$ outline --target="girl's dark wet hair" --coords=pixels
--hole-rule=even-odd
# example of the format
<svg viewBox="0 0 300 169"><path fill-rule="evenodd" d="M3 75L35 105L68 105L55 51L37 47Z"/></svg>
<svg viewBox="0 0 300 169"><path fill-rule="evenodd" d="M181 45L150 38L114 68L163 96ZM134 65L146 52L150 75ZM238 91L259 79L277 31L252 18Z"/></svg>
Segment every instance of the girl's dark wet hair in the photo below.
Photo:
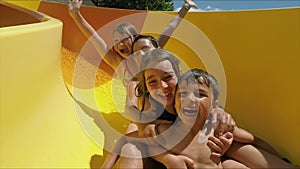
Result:
<svg viewBox="0 0 300 169"><path fill-rule="evenodd" d="M147 35L137 35L134 37L134 41L132 43L132 50L133 52L133 47L136 42L141 39L146 39L150 41L151 41L152 45L156 48L160 47L159 46L158 42L153 36Z"/></svg>
<svg viewBox="0 0 300 169"><path fill-rule="evenodd" d="M179 60L178 60L176 56L175 56L170 52L166 50L162 49L153 49L153 50L146 52L145 57L144 55L141 61L140 68L141 72L137 75L137 79L139 82L137 86L136 87L137 94L135 95L138 97L143 97L143 100L149 94L146 85L146 81L144 75L145 70L146 70L149 63L158 63L162 61L168 60L171 64L177 77L179 78L180 74Z"/></svg>
<svg viewBox="0 0 300 169"><path fill-rule="evenodd" d="M212 101L216 101L218 99L219 95L219 88L218 83L215 77L204 70L196 68L194 68L181 75L178 81L178 85L179 84L183 81L185 81L189 83L195 82L207 85L208 87L212 87L213 91L213 96L214 100Z"/></svg>

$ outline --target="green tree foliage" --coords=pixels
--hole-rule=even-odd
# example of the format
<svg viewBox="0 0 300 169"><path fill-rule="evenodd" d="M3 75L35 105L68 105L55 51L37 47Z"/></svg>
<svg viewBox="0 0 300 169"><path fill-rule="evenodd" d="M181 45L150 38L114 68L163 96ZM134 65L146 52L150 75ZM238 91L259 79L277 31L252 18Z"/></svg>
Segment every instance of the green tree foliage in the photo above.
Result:
<svg viewBox="0 0 300 169"><path fill-rule="evenodd" d="M156 11L173 11L174 8L172 0L91 0L96 6L103 7L115 8L126 9L146 10L145 9Z"/></svg>

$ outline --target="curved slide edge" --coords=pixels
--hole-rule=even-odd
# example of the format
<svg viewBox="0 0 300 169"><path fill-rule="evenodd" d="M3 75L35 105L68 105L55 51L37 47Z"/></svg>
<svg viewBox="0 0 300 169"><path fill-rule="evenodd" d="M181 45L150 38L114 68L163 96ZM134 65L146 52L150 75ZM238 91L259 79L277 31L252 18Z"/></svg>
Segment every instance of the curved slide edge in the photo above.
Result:
<svg viewBox="0 0 300 169"><path fill-rule="evenodd" d="M101 152L101 148L95 145L86 136L77 120L73 103L65 88L61 72L61 55L62 23L61 21L43 14L44 19L33 22L23 23L0 28L0 91L1 95L0 102L0 158L0 168L88 168L91 152ZM20 9L20 5L14 9L13 5L9 5L11 13L7 19L18 21L18 18L14 18L16 11ZM43 15L39 12L22 9L24 11L28 11L23 15L30 15L33 17ZM3 10L0 10L0 17L4 16Z"/></svg>

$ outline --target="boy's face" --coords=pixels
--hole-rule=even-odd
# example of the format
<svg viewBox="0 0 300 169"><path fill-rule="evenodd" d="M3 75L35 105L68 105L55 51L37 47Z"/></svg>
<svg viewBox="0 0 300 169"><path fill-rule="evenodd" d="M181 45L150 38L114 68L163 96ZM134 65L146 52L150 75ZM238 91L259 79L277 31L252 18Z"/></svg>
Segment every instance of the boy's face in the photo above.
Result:
<svg viewBox="0 0 300 169"><path fill-rule="evenodd" d="M191 126L195 123L196 123L202 127L203 126L208 115L212 107L212 103L213 97L212 88L207 86L207 85L196 82L195 81L191 82L186 82L184 79L178 86L178 88L176 92L175 101L175 109L179 117L183 123L189 126Z"/></svg>

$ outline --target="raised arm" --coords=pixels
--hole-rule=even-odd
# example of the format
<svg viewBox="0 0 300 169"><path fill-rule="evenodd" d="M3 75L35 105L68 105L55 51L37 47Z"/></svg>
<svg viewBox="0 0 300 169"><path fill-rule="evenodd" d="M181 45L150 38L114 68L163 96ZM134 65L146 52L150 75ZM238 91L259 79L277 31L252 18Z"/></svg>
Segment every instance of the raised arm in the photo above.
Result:
<svg viewBox="0 0 300 169"><path fill-rule="evenodd" d="M114 69L116 69L120 62L122 61L118 54L112 50L111 51L105 42L94 29L84 18L81 14L80 11L80 7L82 4L82 0L70 0L68 5L69 11L70 16L71 16L81 31L92 43L95 48L102 59L106 59L104 61L108 64ZM103 57L108 54L109 54L109 57ZM94 65L97 66L99 65Z"/></svg>
<svg viewBox="0 0 300 169"><path fill-rule="evenodd" d="M167 27L158 38L158 42L160 47L163 48L165 48L164 47L174 31L176 29L191 7L198 9L198 7L193 1L189 0L184 0L185 3L184 4L178 13L169 23Z"/></svg>

